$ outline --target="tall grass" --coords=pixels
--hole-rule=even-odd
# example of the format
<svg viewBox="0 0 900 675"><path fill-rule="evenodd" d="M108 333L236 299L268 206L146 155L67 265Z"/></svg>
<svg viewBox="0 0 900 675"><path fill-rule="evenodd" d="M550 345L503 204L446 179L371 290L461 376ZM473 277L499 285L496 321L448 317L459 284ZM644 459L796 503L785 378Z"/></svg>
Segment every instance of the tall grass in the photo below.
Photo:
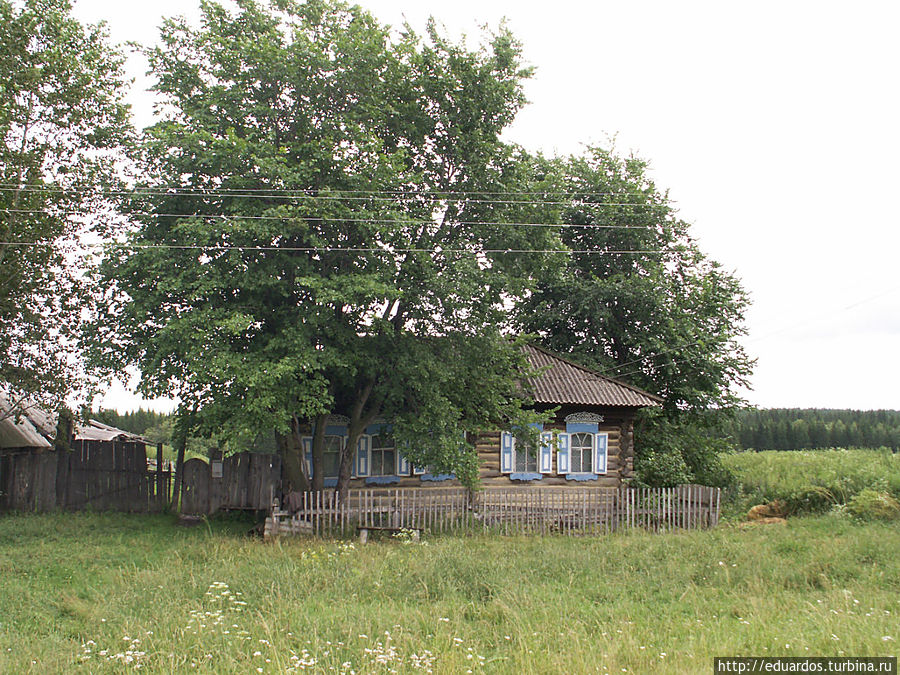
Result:
<svg viewBox="0 0 900 675"><path fill-rule="evenodd" d="M0 517L0 672L213 672L217 673L336 672L532 673L705 672L716 655L889 655L897 653L900 589L900 529L880 524L857 525L832 517L793 519L786 529L752 530L724 527L710 531L655 535L636 532L593 538L442 537L411 545L391 538L368 544L300 539L266 543L243 536L239 524L218 522L185 531L166 517L74 514Z"/></svg>
<svg viewBox="0 0 900 675"><path fill-rule="evenodd" d="M900 498L900 456L887 449L874 450L860 449L847 450L832 449L827 450L745 452L724 456L723 462L737 477L737 487L730 496L739 509L754 504L770 502L776 499L784 501L792 512L826 512L837 504L846 504L855 495L867 488L890 493Z"/></svg>

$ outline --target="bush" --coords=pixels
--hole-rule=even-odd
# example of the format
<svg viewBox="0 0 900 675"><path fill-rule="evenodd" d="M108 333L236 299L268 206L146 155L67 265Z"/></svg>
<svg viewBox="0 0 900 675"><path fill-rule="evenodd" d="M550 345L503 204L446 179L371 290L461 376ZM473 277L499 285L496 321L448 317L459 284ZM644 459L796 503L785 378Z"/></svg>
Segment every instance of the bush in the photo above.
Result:
<svg viewBox="0 0 900 675"><path fill-rule="evenodd" d="M686 414L681 419L669 419L658 411L644 412L636 424L635 441L635 469L638 483L652 487L670 487L678 484L693 483L716 487L727 487L733 483L734 475L721 461L722 452L730 451L731 447L727 441L710 435L710 429L703 424L703 418Z"/></svg>
<svg viewBox="0 0 900 675"><path fill-rule="evenodd" d="M692 476L681 454L650 451L637 456L635 463L635 468L637 483L652 487L673 487L678 485L692 482Z"/></svg>
<svg viewBox="0 0 900 675"><path fill-rule="evenodd" d="M846 511L856 518L863 521L882 520L895 520L900 519L900 503L888 493L867 488L852 497L846 506Z"/></svg>

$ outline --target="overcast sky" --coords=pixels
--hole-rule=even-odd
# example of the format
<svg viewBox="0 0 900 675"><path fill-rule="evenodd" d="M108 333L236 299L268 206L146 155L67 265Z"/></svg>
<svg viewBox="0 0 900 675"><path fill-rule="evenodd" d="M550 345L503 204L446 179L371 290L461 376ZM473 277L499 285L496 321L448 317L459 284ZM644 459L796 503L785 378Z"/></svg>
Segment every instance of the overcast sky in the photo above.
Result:
<svg viewBox="0 0 900 675"><path fill-rule="evenodd" d="M895 204L900 180L900 90L898 86L900 2L857 2L577 2L527 3L459 0L455 2L370 0L360 3L386 23L422 29L431 13L453 33L477 38L480 25L496 26L504 16L537 73L525 87L529 102L505 138L546 153L576 153L586 144L608 145L612 136L619 151L649 159L658 188L667 189L705 252L740 277L753 298L745 346L758 360L748 401L766 407L900 408L900 276L895 259L900 251L900 221ZM107 20L113 41L153 43L162 17L180 14L196 18L199 2L114 3L97 0L75 0L75 15L86 21ZM134 56L128 63L136 82L132 101L136 123L143 127L152 120L143 60ZM120 387L114 387L102 403L125 411L139 404Z"/></svg>

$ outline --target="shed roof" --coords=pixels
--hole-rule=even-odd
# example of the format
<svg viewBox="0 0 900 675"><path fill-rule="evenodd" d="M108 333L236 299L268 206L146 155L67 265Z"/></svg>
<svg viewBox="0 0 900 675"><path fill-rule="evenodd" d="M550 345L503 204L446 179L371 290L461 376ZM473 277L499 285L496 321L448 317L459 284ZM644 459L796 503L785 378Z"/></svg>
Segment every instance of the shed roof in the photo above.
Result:
<svg viewBox="0 0 900 675"><path fill-rule="evenodd" d="M37 448L46 449L53 446L26 413L20 416L13 414L7 414L11 407L7 399L0 394L0 415L5 415L0 421L0 448Z"/></svg>
<svg viewBox="0 0 900 675"><path fill-rule="evenodd" d="M19 414L7 415L13 405L1 392L0 395L0 433L0 448L53 448L52 441L56 436L57 416L40 407L28 403ZM107 441L117 439L138 442L147 442L143 438L130 432L113 427L92 419L86 423L76 422L74 431L75 440L96 441Z"/></svg>
<svg viewBox="0 0 900 675"><path fill-rule="evenodd" d="M523 349L531 365L543 371L536 377L526 380L536 403L634 407L658 406L663 402L660 397L604 375L534 345L525 345Z"/></svg>
<svg viewBox="0 0 900 675"><path fill-rule="evenodd" d="M98 441L105 441L117 439L131 441L146 442L146 439L134 434L100 422L96 420L90 419L87 424L80 424L76 425L75 434L75 440Z"/></svg>

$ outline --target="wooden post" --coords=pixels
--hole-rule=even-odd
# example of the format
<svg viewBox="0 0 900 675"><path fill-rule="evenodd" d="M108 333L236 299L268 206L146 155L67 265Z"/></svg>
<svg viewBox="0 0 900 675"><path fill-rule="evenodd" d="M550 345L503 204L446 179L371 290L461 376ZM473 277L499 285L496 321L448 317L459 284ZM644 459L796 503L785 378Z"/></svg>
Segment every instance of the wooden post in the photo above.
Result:
<svg viewBox="0 0 900 675"><path fill-rule="evenodd" d="M714 527L718 525L720 517L720 508L721 492L721 488L716 488L716 498L715 519L713 523Z"/></svg>
<svg viewBox="0 0 900 675"><path fill-rule="evenodd" d="M161 442L157 444L156 463L156 494L155 496L156 506L161 510L166 502L164 494L163 465L163 445Z"/></svg>

